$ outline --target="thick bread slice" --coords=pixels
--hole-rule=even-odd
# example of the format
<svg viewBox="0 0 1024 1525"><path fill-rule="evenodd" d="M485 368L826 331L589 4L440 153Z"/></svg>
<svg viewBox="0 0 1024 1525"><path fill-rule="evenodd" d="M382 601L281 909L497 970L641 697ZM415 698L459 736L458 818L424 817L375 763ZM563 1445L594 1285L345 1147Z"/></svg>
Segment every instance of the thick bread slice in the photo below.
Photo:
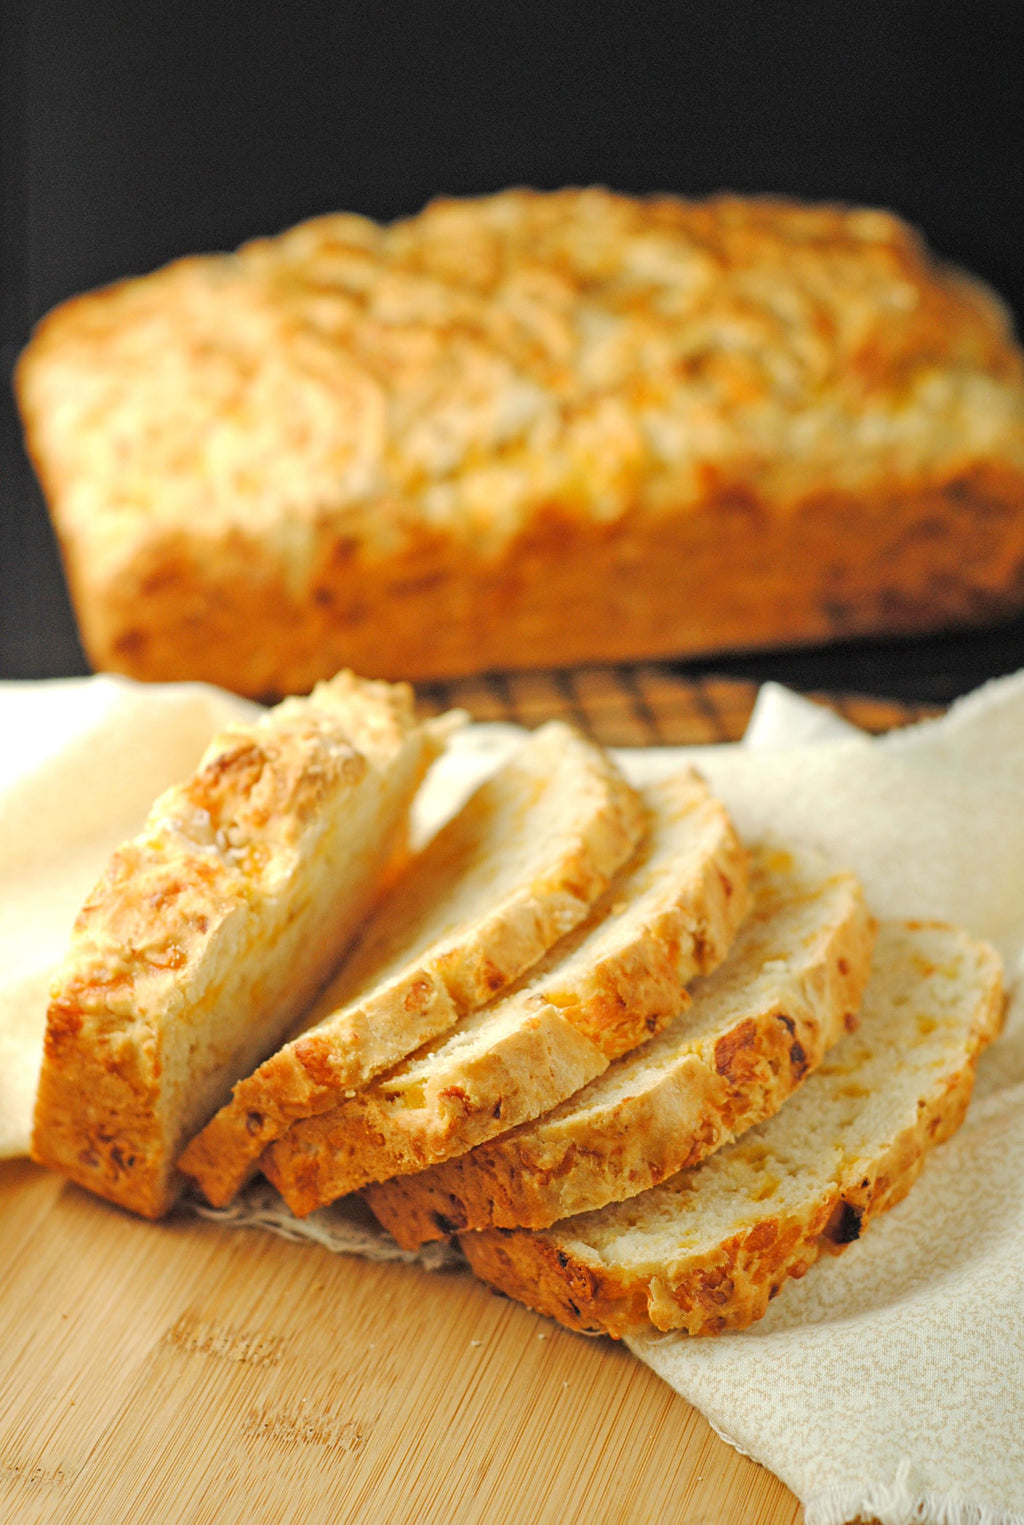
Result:
<svg viewBox="0 0 1024 1525"><path fill-rule="evenodd" d="M414 1174L398 1176L366 1188L366 1199L380 1221L406 1250L460 1231L497 1227L543 1228L561 1218L633 1196L702 1159L738 1133L772 1115L839 1037L853 1027L869 971L874 930L859 883L851 874L831 872L819 855L764 845L752 851L750 879L755 902L726 961L691 990L692 1005L649 1042L613 1063L602 1075L552 1111L462 1155Z"/></svg>
<svg viewBox="0 0 1024 1525"><path fill-rule="evenodd" d="M535 972L498 1001L463 1020L446 1038L429 1045L332 1112L294 1125L262 1158L262 1167L298 1215L375 1180L418 1169L461 1152L557 1104L607 1068L609 1062L656 1032L686 1004L685 981L716 966L726 954L749 903L745 854L724 811L695 773L689 770L645 793L651 829L635 860L613 883L586 922L553 951Z"/></svg>
<svg viewBox="0 0 1024 1525"><path fill-rule="evenodd" d="M647 827L641 800L600 747L557 720L537 730L491 779L487 780L411 864L345 964L303 1021L301 1032L236 1086L232 1097L182 1155L180 1168L195 1178L211 1204L225 1205L256 1167L259 1154L295 1121L334 1108L348 1095L483 1004L534 965L561 936L579 923L636 847Z"/></svg>
<svg viewBox="0 0 1024 1525"><path fill-rule="evenodd" d="M649 1325L698 1335L745 1327L761 1316L788 1276L801 1276L823 1251L836 1252L858 1237L869 1220L901 1200L918 1176L928 1150L958 1128L971 1095L978 1052L998 1033L1003 1007L1000 960L993 949L950 927L883 923L879 933L859 1029L840 1041L818 1069L775 1116L695 1167L632 1199L563 1221L546 1230L488 1230L459 1239L475 1272L494 1286L575 1330L618 1336Z"/></svg>
<svg viewBox="0 0 1024 1525"><path fill-rule="evenodd" d="M158 1217L171 1206L184 1180L173 1166L182 1146L224 1101L233 1082L273 1049L332 972L405 849L409 804L448 724L417 724L410 689L340 675L305 699L289 699L251 725L225 731L212 742L195 774L157 799L139 836L119 849L75 922L70 948L53 984L32 1143L33 1156L95 1192L147 1216Z"/></svg>

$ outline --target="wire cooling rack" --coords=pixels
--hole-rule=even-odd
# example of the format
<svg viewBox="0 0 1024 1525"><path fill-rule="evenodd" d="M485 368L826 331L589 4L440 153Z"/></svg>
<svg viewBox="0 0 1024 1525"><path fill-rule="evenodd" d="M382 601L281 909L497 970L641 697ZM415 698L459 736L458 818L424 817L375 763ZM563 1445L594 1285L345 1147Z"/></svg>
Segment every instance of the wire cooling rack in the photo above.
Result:
<svg viewBox="0 0 1024 1525"><path fill-rule="evenodd" d="M744 733L756 696L756 685L734 679L689 675L667 665L644 664L614 667L586 667L565 671L495 674L425 687L417 691L420 710L427 715L455 706L464 708L476 721L513 721L531 729L552 717L570 720L605 746L635 746L698 744L735 741ZM936 711L858 695L813 693L809 697L829 706L861 728L877 734Z"/></svg>

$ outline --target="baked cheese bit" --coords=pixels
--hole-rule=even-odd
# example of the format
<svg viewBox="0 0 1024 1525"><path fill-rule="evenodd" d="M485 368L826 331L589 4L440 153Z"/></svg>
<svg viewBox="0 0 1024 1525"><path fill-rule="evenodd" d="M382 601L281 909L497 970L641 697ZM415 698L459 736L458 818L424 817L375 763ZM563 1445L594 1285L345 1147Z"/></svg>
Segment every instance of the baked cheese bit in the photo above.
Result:
<svg viewBox="0 0 1024 1525"><path fill-rule="evenodd" d="M956 929L937 925L882 923L858 1030L844 1037L775 1116L688 1170L637 1196L560 1222L545 1230L489 1230L461 1235L459 1242L476 1274L503 1292L575 1330L619 1336L647 1327L705 1335L747 1326L760 1317L788 1277L801 1276L823 1252L841 1251L875 1217L901 1200L918 1176L929 1148L949 1137L961 1123L971 1094L978 1054L998 1033L1003 1011L1002 968L995 950Z"/></svg>
<svg viewBox="0 0 1024 1525"><path fill-rule="evenodd" d="M634 861L618 876L586 922L553 950L539 968L504 996L460 1022L449 1035L428 1045L333 1111L296 1124L263 1155L260 1166L300 1216L364 1184L448 1158L549 1109L602 1072L612 1060L650 1037L687 1004L686 982L721 963L749 906L746 857L725 811L696 773L689 769L643 793L651 828Z"/></svg>
<svg viewBox="0 0 1024 1525"><path fill-rule="evenodd" d="M296 1120L324 1112L491 998L536 963L562 935L580 923L648 829L644 807L603 749L563 722L553 721L535 731L413 860L339 972L303 1020L300 1032L234 1088L233 1095L182 1155L179 1167L195 1178L211 1204L225 1205L254 1170L260 1153Z"/></svg>
<svg viewBox="0 0 1024 1525"><path fill-rule="evenodd" d="M561 1218L632 1196L702 1159L738 1133L772 1115L844 1032L853 1028L869 971L874 930L859 883L851 874L833 871L817 854L765 845L752 849L750 878L754 903L725 962L691 988L692 1004L649 1042L613 1063L603 1074L552 1111L462 1155L414 1174L397 1176L367 1188L364 1196L381 1223L405 1250L458 1232L493 1227L545 1227Z"/></svg>
<svg viewBox="0 0 1024 1525"><path fill-rule="evenodd" d="M193 777L158 797L139 836L118 849L75 922L69 950L53 981L32 1140L32 1157L104 1197L151 1218L168 1211L184 1182L174 1163L183 1145L226 1100L232 1084L277 1045L329 976L405 853L409 806L450 725L447 721L416 723L411 690L341 674L305 699L289 699L251 725L227 730L213 740Z"/></svg>

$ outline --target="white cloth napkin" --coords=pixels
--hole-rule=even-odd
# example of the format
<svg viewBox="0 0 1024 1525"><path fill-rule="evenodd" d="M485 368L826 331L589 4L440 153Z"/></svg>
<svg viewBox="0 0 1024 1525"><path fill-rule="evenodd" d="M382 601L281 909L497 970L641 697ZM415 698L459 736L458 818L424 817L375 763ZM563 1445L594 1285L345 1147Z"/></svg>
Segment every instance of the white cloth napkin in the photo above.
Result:
<svg viewBox="0 0 1024 1525"><path fill-rule="evenodd" d="M841 1525L862 1516L895 1525L1024 1525L1024 1002L1014 994L1005 1034L983 1058L976 1097L960 1134L934 1153L911 1195L845 1252L789 1286L752 1330L704 1341L656 1334L629 1342L634 1353L706 1414L722 1436L778 1473L804 1503L807 1525ZM876 914L954 919L996 943L1016 984L1024 936L1024 673L973 694L943 718L875 741L780 689L763 690L744 745L619 753L628 773L640 783L694 760L728 804L741 831L808 842L861 874ZM46 684L0 684L0 1155L25 1151L42 1035L46 983L77 908L116 842L137 829L154 794L191 768L214 730L253 711L243 701L196 684L141 688L120 679L97 678ZM319 1240L337 1249L383 1257L399 1255L391 1242L343 1207L297 1222L265 1186L256 1186L235 1208L214 1216ZM419 814L425 831L514 744L512 727L468 727L429 779Z"/></svg>
<svg viewBox="0 0 1024 1525"><path fill-rule="evenodd" d="M854 738L793 749L781 744L790 724L805 725L793 696L763 695L744 748L708 750L703 769L731 808L742 832L769 830L817 845L861 874L877 914L953 919L997 943L1014 987L1004 1035L982 1059L975 1097L961 1132L931 1155L922 1178L904 1203L877 1221L863 1239L787 1288L751 1330L706 1341L656 1334L629 1342L634 1352L704 1413L721 1435L775 1471L805 1504L806 1525L841 1525L861 1517L892 1525L1022 1525L1024 1507L1024 1003L1019 992L1024 929L1024 679L1020 674L970 696L944 718L877 741Z"/></svg>

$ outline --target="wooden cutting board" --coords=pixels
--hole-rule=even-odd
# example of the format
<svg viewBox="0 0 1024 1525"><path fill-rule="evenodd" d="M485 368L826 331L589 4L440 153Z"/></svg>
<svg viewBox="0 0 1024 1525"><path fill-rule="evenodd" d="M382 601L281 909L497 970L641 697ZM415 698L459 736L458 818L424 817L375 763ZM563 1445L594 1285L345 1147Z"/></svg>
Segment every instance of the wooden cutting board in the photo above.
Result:
<svg viewBox="0 0 1024 1525"><path fill-rule="evenodd" d="M790 1525L803 1515L798 1502L776 1477L720 1440L695 1410L619 1345L574 1335L487 1291L466 1273L368 1262L256 1231L214 1225L184 1212L156 1226L134 1219L23 1160L0 1165L0 1519L7 1525L338 1525L506 1525ZM721 681L690 682L664 669L646 667L482 681L423 693L425 710L460 702L479 719L511 718L534 724L552 715L569 715L609 745L723 741L741 735L753 701L752 687ZM907 718L897 707L852 698L838 705L853 720L879 730Z"/></svg>

